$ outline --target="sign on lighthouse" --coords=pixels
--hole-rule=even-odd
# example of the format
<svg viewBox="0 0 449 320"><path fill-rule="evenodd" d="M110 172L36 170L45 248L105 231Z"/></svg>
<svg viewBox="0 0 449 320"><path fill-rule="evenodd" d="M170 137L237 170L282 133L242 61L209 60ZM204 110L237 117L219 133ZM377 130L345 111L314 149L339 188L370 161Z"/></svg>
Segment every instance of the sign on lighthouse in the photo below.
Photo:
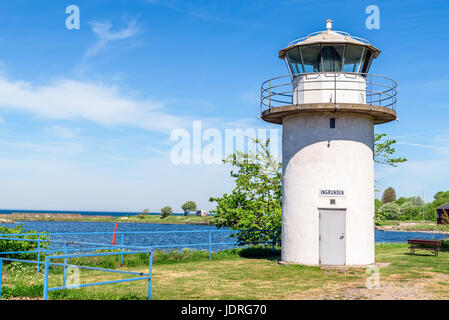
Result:
<svg viewBox="0 0 449 320"><path fill-rule="evenodd" d="M262 120L282 125L283 185L282 240L282 262L315 265L366 265L374 263L374 126L396 120L396 82L386 77L369 73L372 62L381 52L365 39L352 36L345 32L332 30L332 20L326 20L326 31L316 32L292 42L279 52L279 57L286 62L289 74L264 81L261 91Z"/></svg>

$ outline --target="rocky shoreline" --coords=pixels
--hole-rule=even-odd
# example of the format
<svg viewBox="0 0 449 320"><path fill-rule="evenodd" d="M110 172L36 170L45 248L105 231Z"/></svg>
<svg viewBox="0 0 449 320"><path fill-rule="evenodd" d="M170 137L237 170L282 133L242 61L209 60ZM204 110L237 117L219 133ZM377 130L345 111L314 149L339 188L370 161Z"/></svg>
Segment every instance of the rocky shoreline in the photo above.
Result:
<svg viewBox="0 0 449 320"><path fill-rule="evenodd" d="M449 231L436 230L418 229L404 227L396 226L375 226L375 230L383 231L387 231L406 232L411 232L424 233L443 234L449 234Z"/></svg>
<svg viewBox="0 0 449 320"><path fill-rule="evenodd" d="M109 222L132 223L152 223L175 224L207 225L211 225L210 221L182 221L184 220L175 221L168 219L146 220L148 219L138 219L131 217L120 217L96 215L67 214L63 213L24 213L16 212L18 213L4 214L0 214L0 223L13 223L23 221L51 221L68 222L72 221L77 222Z"/></svg>

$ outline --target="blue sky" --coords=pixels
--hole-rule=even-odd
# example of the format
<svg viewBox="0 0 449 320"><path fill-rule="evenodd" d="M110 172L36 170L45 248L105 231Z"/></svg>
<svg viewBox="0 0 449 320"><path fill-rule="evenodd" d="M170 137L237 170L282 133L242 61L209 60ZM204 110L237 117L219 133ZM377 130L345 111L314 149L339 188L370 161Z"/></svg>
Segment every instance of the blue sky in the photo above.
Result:
<svg viewBox="0 0 449 320"><path fill-rule="evenodd" d="M376 131L398 139L397 152L410 160L397 168L376 165L376 186L382 190L392 185L400 196L423 195L429 201L435 192L449 189L449 137L447 96L449 92L447 22L449 4L445 1L236 1L120 0L30 1L16 0L0 3L0 175L0 208L85 210L141 211L144 207L157 212L163 205L171 205L177 212L184 201L195 200L201 208L212 209L208 197L220 195L232 189L228 167L220 165L173 165L168 158L174 143L170 138L171 130L178 128L191 129L193 120L201 120L204 128L215 128L223 132L227 128L281 128L257 120L259 109L258 97L261 83L266 79L287 73L284 62L277 58L278 51L293 40L324 28L326 18L334 19L334 28L367 39L382 51L371 67L371 72L393 78L398 84L398 122L377 126ZM80 30L67 30L65 8L72 3L80 8ZM380 30L367 29L365 8L372 3L380 8Z"/></svg>

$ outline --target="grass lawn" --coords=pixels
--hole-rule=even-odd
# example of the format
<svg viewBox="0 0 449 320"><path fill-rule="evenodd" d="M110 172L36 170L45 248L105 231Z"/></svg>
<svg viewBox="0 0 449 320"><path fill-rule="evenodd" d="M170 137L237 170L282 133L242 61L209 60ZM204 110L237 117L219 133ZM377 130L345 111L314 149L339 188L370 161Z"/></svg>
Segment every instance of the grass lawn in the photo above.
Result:
<svg viewBox="0 0 449 320"><path fill-rule="evenodd" d="M316 299L449 299L449 252L443 252L437 257L426 251L418 251L419 255L408 255L407 244L376 244L376 262L387 266L380 267L379 288L367 289L365 282L368 276L365 268L325 268L296 265L285 266L277 263L278 256L271 256L271 249L244 249L228 250L214 254L211 262L207 258L207 251L187 251L183 253L156 253L153 270L153 299ZM147 283L142 281L54 292L49 294L50 299L146 299ZM28 297L42 297L42 275L36 275L34 267L26 267L18 265L7 265L3 279L3 298ZM81 270L81 283L114 279L119 279L122 275L105 274L99 271ZM147 268L144 264L146 256L125 259L125 268L133 271L147 272ZM61 270L53 269L51 273L51 286L60 285L62 280ZM117 261L91 260L86 264L108 267L117 263Z"/></svg>

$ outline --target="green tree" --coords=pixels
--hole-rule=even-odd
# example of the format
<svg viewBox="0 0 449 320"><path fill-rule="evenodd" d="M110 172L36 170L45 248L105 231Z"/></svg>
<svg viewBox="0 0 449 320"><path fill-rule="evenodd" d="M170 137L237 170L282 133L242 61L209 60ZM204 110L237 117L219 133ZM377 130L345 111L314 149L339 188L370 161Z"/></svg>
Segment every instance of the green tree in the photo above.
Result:
<svg viewBox="0 0 449 320"><path fill-rule="evenodd" d="M238 170L232 170L230 175L235 180L235 187L229 194L225 194L221 197L211 197L209 201L218 203L216 209L211 211L214 215L213 222L219 227L227 227L234 230L254 230L281 229L282 195L282 164L276 160L269 151L269 140L263 143L255 139L259 150L256 152L245 153L238 151L223 160L224 163L230 164ZM272 233L268 232L262 233L239 233L237 236L240 242L251 241L272 240ZM275 236L278 242L281 234L276 231Z"/></svg>
<svg viewBox="0 0 449 320"><path fill-rule="evenodd" d="M400 207L396 204L392 202L388 202L379 208L378 213L380 220L399 220L401 216L401 214Z"/></svg>
<svg viewBox="0 0 449 320"><path fill-rule="evenodd" d="M149 209L146 209L142 210L142 212L140 214L139 213L137 217L140 219L144 219L148 214L149 216L150 211Z"/></svg>
<svg viewBox="0 0 449 320"><path fill-rule="evenodd" d="M384 191L382 198L382 201L384 204L395 201L396 199L396 193L395 191L391 186Z"/></svg>
<svg viewBox="0 0 449 320"><path fill-rule="evenodd" d="M425 219L427 220L431 220L436 221L436 209L446 203L449 202L449 191L438 191L434 196L434 201L430 203L425 206Z"/></svg>
<svg viewBox="0 0 449 320"><path fill-rule="evenodd" d="M392 157L397 150L392 146L398 142L394 139L383 139L388 135L384 134L374 134L374 161L377 163L390 165L397 168L398 163L406 162L407 160L406 158L398 157L394 158Z"/></svg>
<svg viewBox="0 0 449 320"><path fill-rule="evenodd" d="M164 218L172 214L172 208L170 206L166 206L161 209L161 217Z"/></svg>
<svg viewBox="0 0 449 320"><path fill-rule="evenodd" d="M421 212L422 207L420 206L415 205L412 201L410 201L403 203L400 207L401 215L401 219L404 220L410 220L417 219L419 216Z"/></svg>
<svg viewBox="0 0 449 320"><path fill-rule="evenodd" d="M191 201L188 201L184 203L181 208L184 210L184 215L186 215L192 211L193 211L197 210L197 206L195 202Z"/></svg>
<svg viewBox="0 0 449 320"><path fill-rule="evenodd" d="M379 208L383 205L383 202L381 200L377 199L375 199L375 212L377 212Z"/></svg>
<svg viewBox="0 0 449 320"><path fill-rule="evenodd" d="M395 199L395 204L400 205L398 206L402 206L402 205L407 203L410 202L410 199L405 197L402 197L398 198L396 201Z"/></svg>

